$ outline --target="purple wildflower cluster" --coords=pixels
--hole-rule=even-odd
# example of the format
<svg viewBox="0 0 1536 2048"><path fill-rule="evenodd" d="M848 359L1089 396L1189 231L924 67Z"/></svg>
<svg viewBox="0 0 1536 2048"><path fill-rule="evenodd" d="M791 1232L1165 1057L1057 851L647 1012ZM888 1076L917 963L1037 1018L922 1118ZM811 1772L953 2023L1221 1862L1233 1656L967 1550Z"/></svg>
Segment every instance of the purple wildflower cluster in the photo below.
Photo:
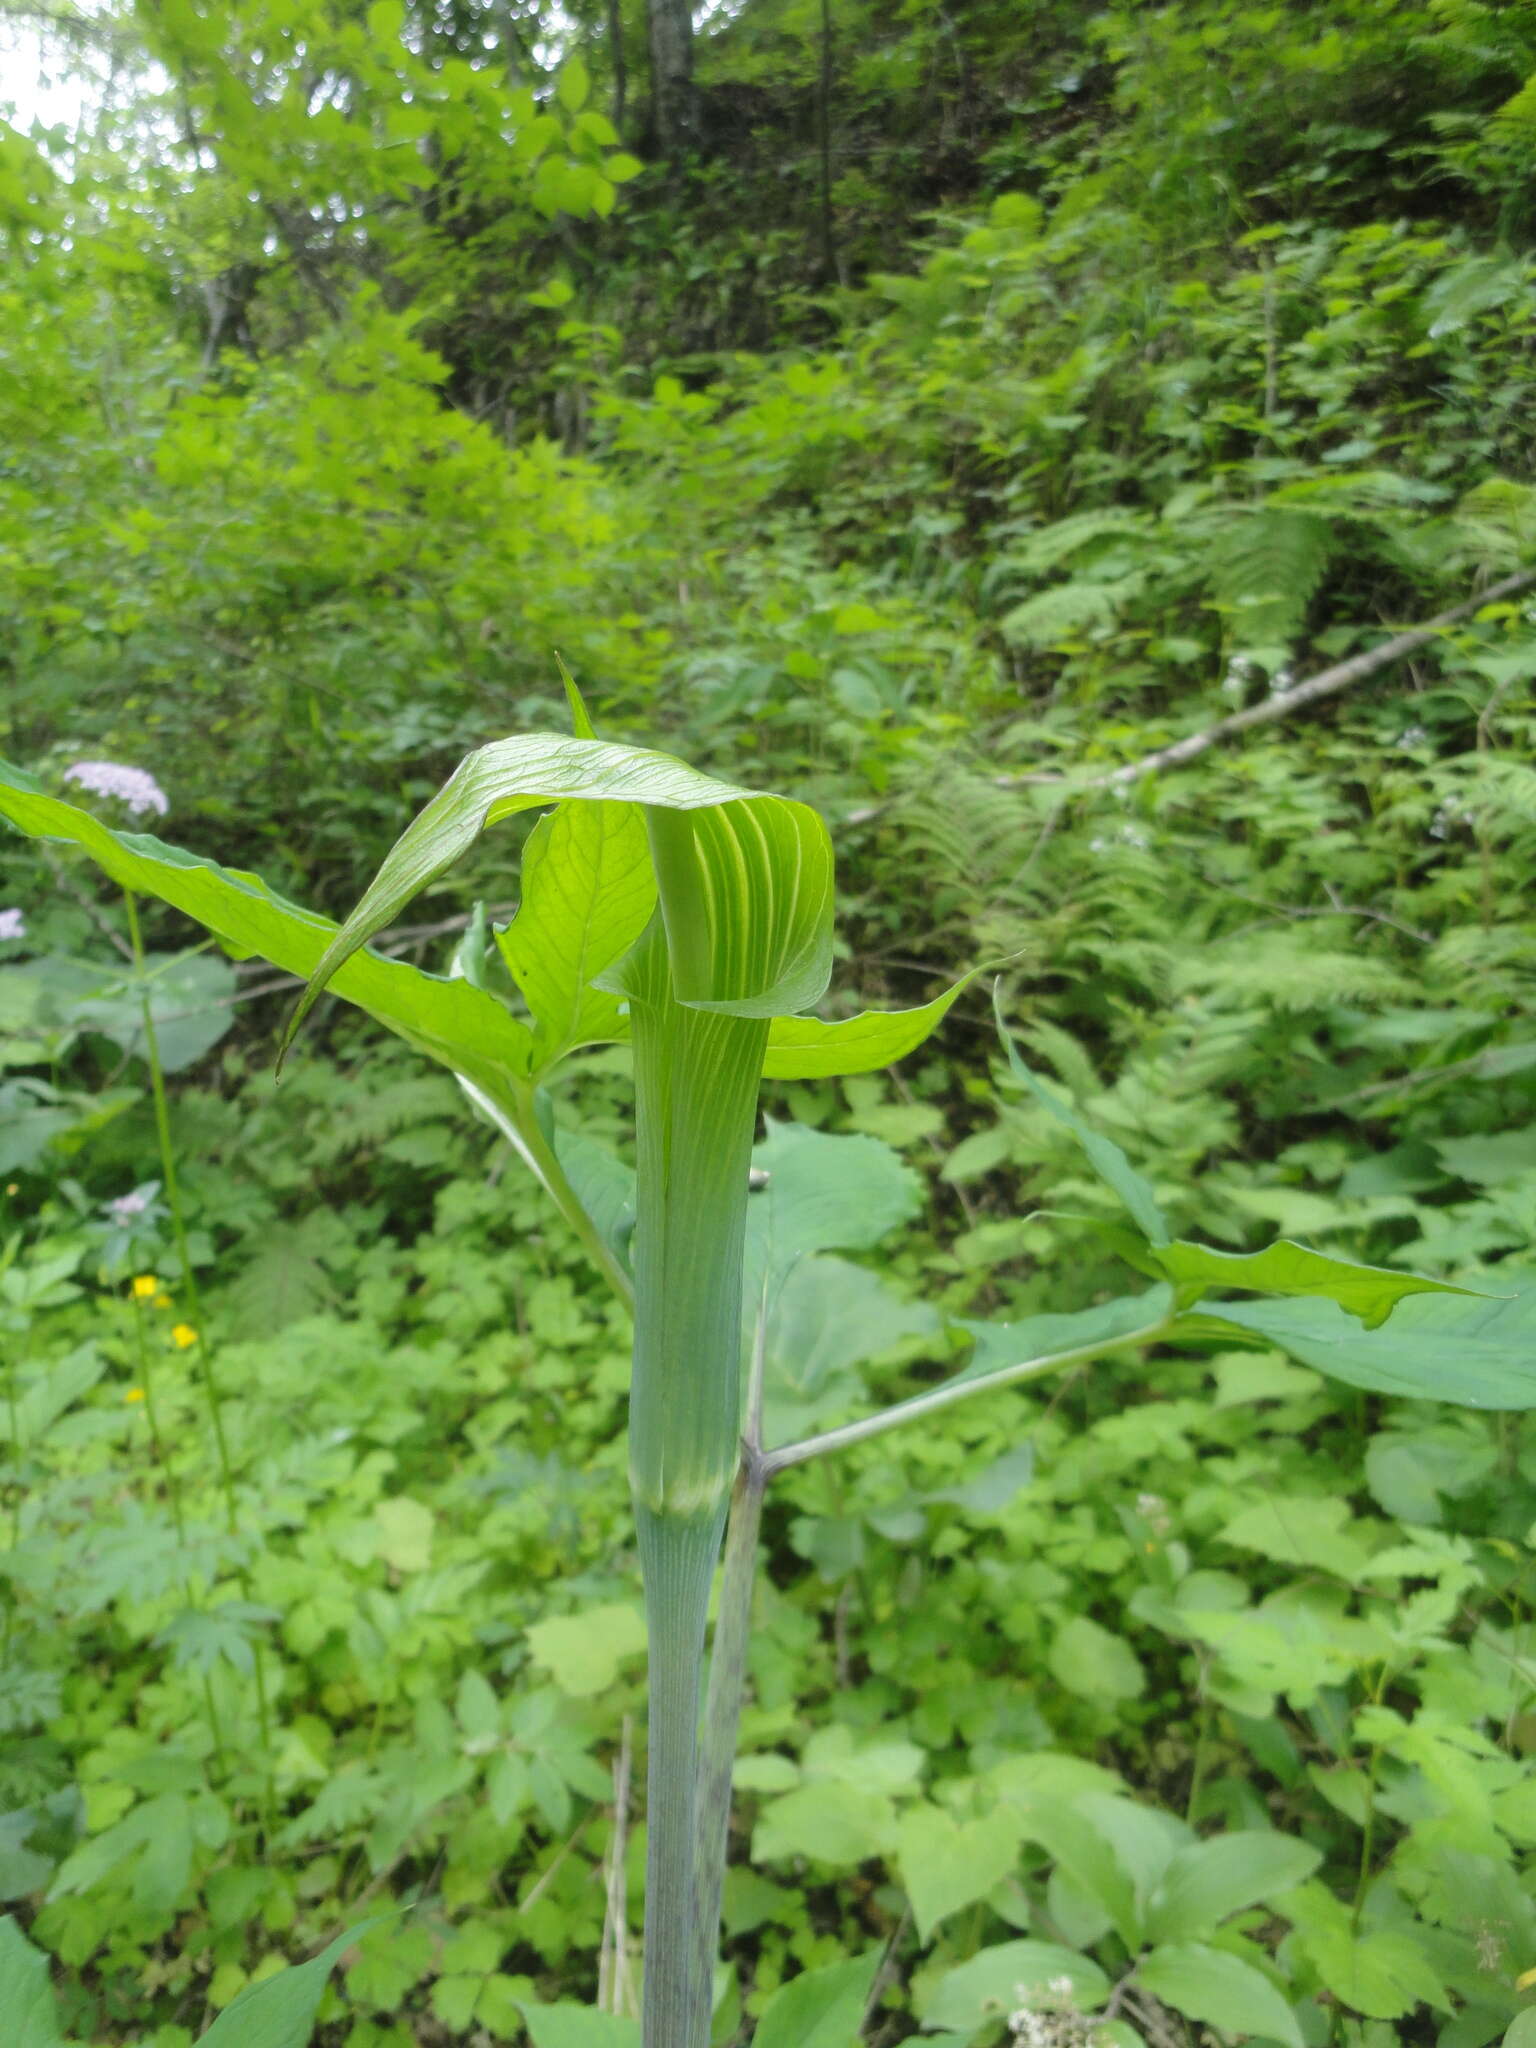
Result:
<svg viewBox="0 0 1536 2048"><path fill-rule="evenodd" d="M66 769L64 779L95 795L120 801L134 817L147 812L163 817L169 809L167 797L156 781L147 771L128 765L102 761L80 761Z"/></svg>
<svg viewBox="0 0 1536 2048"><path fill-rule="evenodd" d="M25 937L27 929L25 918L20 908L0 908L0 941L10 941L19 940Z"/></svg>

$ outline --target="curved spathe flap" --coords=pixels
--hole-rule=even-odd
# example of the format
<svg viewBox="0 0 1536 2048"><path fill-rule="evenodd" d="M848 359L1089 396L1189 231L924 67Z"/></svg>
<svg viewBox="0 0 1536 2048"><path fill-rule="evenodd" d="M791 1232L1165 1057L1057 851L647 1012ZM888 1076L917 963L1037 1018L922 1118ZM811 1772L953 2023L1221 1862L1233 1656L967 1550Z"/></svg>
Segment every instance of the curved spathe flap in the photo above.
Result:
<svg viewBox="0 0 1536 2048"><path fill-rule="evenodd" d="M589 801L645 805L678 997L688 1003L761 1017L807 1006L824 991L831 965L832 853L825 825L807 806L725 784L659 752L582 738L522 736L493 743L470 755L392 847L372 884L323 955L283 1034L284 1052L314 1001L337 970L426 886L468 851L486 825L546 803ZM692 830L657 830L657 820L689 813Z"/></svg>

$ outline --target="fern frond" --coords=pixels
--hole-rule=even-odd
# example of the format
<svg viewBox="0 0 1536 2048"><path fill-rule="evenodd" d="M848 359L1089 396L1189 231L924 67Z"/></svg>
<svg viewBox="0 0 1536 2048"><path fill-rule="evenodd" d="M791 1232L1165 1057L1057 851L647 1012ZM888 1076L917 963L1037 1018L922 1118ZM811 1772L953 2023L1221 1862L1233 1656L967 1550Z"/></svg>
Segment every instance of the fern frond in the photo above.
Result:
<svg viewBox="0 0 1536 2048"><path fill-rule="evenodd" d="M1240 1001L1263 998L1280 1010L1296 1012L1344 1003L1410 1000L1416 984L1394 967L1363 952L1337 952L1320 948L1300 932L1288 930L1236 937L1181 960L1173 977L1178 993L1198 992Z"/></svg>
<svg viewBox="0 0 1536 2048"><path fill-rule="evenodd" d="M1234 640L1246 646L1284 646L1296 638L1304 623L1307 609L1324 575L1334 549L1330 523L1315 513L1269 506L1237 516L1222 530L1214 530L1209 581L1216 604L1231 617Z"/></svg>

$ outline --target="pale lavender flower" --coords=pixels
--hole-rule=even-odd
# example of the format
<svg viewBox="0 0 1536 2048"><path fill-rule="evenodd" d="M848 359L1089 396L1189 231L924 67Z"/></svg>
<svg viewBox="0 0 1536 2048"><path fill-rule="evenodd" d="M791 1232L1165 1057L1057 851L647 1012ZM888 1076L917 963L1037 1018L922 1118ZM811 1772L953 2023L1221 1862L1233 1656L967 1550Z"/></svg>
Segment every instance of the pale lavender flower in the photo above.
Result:
<svg viewBox="0 0 1536 2048"><path fill-rule="evenodd" d="M26 936L27 927L23 912L18 908L0 909L0 941L20 940Z"/></svg>
<svg viewBox="0 0 1536 2048"><path fill-rule="evenodd" d="M74 783L93 794L121 801L132 816L148 812L164 817L168 810L168 800L155 779L146 771L129 765L100 761L80 761L65 770L65 781Z"/></svg>
<svg viewBox="0 0 1536 2048"><path fill-rule="evenodd" d="M105 1206L112 1221L121 1227L127 1227L149 1208L156 1184L151 1183L137 1188L122 1196L109 1201Z"/></svg>

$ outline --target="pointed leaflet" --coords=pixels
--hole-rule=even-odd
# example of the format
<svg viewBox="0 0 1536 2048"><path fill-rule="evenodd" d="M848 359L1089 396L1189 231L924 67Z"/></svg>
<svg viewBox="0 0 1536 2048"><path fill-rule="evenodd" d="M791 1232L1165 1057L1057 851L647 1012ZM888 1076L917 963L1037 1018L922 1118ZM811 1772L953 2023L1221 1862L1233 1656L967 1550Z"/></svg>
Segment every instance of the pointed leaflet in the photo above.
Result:
<svg viewBox="0 0 1536 2048"><path fill-rule="evenodd" d="M994 991L994 1014L1011 1071L1051 1115L1073 1132L1100 1178L1117 1194L1127 1210L1154 1247L1168 1244L1170 1233L1150 1184L1132 1166L1121 1148L1091 1125L1036 1078L1020 1058L1002 1016L1000 988Z"/></svg>
<svg viewBox="0 0 1536 2048"><path fill-rule="evenodd" d="M628 1036L619 998L590 984L631 948L649 921L657 899L643 812L634 804L563 804L536 825L522 853L522 905L510 926L496 936L498 946L535 1019L533 1068L541 1074L573 1048Z"/></svg>
<svg viewBox="0 0 1536 2048"><path fill-rule="evenodd" d="M201 2039L200 2048L306 2048L329 1974L344 1952L394 1914L381 1914L358 1923L331 1942L325 1950L305 1964L287 1968L242 1992L219 2016Z"/></svg>
<svg viewBox="0 0 1536 2048"><path fill-rule="evenodd" d="M816 1001L831 970L831 848L822 820L802 804L725 785L660 752L587 740L524 735L494 743L471 754L396 842L367 892L323 956L287 1028L286 1044L324 986L414 895L468 850L485 826L544 803L582 800L649 806L647 821L679 1000L763 1016Z"/></svg>
<svg viewBox="0 0 1536 2048"><path fill-rule="evenodd" d="M338 934L335 924L279 898L254 874L225 869L148 835L115 833L89 813L44 793L35 780L0 762L0 814L33 837L59 839L81 846L121 886L160 898L202 923L239 956L256 953L300 977L312 973ZM527 1031L495 998L462 980L443 980L403 963L364 954L350 959L336 977L335 990L429 1056L471 1076L487 1070L526 1074L531 1040Z"/></svg>
<svg viewBox="0 0 1536 2048"><path fill-rule="evenodd" d="M1477 1295L1479 1290L1383 1268L1338 1259L1282 1239L1256 1253L1229 1253L1182 1240L1153 1249L1154 1260L1179 1288L1184 1305L1191 1306L1213 1287L1246 1289L1270 1295L1319 1297L1332 1300L1372 1330L1385 1322L1396 1304L1406 1296L1427 1293Z"/></svg>
<svg viewBox="0 0 1536 2048"><path fill-rule="evenodd" d="M793 1016L776 1017L771 1023L764 1069L765 1078L780 1080L841 1077L869 1072L896 1063L924 1042L945 1018L953 1003L976 976L969 973L928 1004L893 1012L868 1011L838 1023Z"/></svg>
<svg viewBox="0 0 1536 2048"><path fill-rule="evenodd" d="M12 1915L0 1916L0 2017L4 2018L6 2048L68 2048L59 2020L47 1955L28 1942Z"/></svg>
<svg viewBox="0 0 1536 2048"><path fill-rule="evenodd" d="M1269 1341L1299 1362L1352 1385L1401 1397L1441 1400L1469 1407L1508 1410L1536 1408L1536 1273L1526 1268L1507 1275L1515 1298L1499 1300L1420 1294L1398 1304L1387 1327L1370 1331L1329 1301L1266 1301L1212 1304L1181 1320L1176 1334L1218 1337L1236 1329Z"/></svg>

